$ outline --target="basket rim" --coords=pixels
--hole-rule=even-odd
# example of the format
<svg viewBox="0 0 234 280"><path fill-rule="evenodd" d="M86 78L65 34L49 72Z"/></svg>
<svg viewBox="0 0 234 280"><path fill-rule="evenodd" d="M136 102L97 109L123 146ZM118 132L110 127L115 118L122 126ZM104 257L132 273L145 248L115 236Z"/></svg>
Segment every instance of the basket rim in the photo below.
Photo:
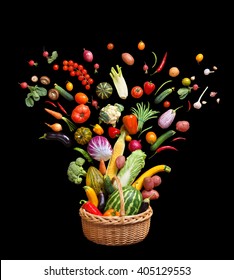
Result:
<svg viewBox="0 0 234 280"><path fill-rule="evenodd" d="M81 207L80 206L79 213L80 217L85 220L89 222L106 225L120 225L131 224L141 222L150 218L153 214L153 210L151 206L149 206L147 210L141 213L133 215L115 216L103 216L95 215L86 211L86 210Z"/></svg>

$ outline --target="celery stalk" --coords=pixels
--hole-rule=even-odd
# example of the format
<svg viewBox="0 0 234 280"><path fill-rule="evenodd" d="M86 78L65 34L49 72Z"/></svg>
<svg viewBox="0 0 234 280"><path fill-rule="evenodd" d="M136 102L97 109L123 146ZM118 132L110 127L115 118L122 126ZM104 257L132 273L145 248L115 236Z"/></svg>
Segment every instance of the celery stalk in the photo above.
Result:
<svg viewBox="0 0 234 280"><path fill-rule="evenodd" d="M121 66L120 68L118 64L117 67L117 71L116 71L113 66L111 69L110 75L113 81L115 87L120 98L122 99L126 99L128 95L128 89L125 78L124 78L122 73Z"/></svg>

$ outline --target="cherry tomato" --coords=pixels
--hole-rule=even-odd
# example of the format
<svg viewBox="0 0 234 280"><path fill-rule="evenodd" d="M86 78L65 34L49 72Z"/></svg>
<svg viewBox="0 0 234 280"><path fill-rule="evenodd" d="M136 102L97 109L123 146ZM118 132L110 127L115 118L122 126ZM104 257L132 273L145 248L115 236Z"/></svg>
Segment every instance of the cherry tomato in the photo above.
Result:
<svg viewBox="0 0 234 280"><path fill-rule="evenodd" d="M148 131L150 132L147 132L145 136L146 142L150 144L154 144L156 142L157 138L156 133L152 131Z"/></svg>
<svg viewBox="0 0 234 280"><path fill-rule="evenodd" d="M145 43L143 41L139 41L138 46L139 51L140 50L144 50L145 48Z"/></svg>
<svg viewBox="0 0 234 280"><path fill-rule="evenodd" d="M53 70L57 71L59 69L59 65L58 64L54 64L53 66Z"/></svg>
<svg viewBox="0 0 234 280"><path fill-rule="evenodd" d="M73 109L71 114L71 118L74 123L83 123L88 120L91 114L91 110L90 110L89 106L88 106L84 104L80 104L78 105Z"/></svg>
<svg viewBox="0 0 234 280"><path fill-rule="evenodd" d="M163 102L163 107L165 108L169 108L171 104L170 102L166 100L166 101Z"/></svg>
<svg viewBox="0 0 234 280"><path fill-rule="evenodd" d="M76 93L74 97L76 102L79 104L86 104L88 101L88 97L85 93L81 92L77 92L79 93Z"/></svg>
<svg viewBox="0 0 234 280"><path fill-rule="evenodd" d="M131 93L132 97L136 98L140 98L143 94L144 92L142 87L138 86L134 86L131 90Z"/></svg>
<svg viewBox="0 0 234 280"><path fill-rule="evenodd" d="M200 53L196 55L196 60L199 64L203 59L204 58L203 54Z"/></svg>
<svg viewBox="0 0 234 280"><path fill-rule="evenodd" d="M112 43L108 43L107 46L108 51L109 50L113 50L114 46L114 44Z"/></svg>

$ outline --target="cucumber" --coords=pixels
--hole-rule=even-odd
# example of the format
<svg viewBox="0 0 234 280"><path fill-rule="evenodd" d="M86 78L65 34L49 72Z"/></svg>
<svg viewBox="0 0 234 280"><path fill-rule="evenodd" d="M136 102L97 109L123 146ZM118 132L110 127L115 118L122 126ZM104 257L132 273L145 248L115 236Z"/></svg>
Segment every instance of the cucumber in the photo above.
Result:
<svg viewBox="0 0 234 280"><path fill-rule="evenodd" d="M57 84L55 82L54 87L57 91L58 89L59 94L69 101L73 101L74 99L73 95L72 95L67 91L63 88Z"/></svg>

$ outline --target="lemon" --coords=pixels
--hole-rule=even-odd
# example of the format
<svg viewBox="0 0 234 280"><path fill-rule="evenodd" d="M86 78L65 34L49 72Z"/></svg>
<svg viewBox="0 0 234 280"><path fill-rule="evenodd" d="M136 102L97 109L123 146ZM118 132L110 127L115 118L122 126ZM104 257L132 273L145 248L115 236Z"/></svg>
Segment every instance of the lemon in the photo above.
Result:
<svg viewBox="0 0 234 280"><path fill-rule="evenodd" d="M191 84L191 80L188 78L183 78L182 80L182 84L185 86L189 86Z"/></svg>

